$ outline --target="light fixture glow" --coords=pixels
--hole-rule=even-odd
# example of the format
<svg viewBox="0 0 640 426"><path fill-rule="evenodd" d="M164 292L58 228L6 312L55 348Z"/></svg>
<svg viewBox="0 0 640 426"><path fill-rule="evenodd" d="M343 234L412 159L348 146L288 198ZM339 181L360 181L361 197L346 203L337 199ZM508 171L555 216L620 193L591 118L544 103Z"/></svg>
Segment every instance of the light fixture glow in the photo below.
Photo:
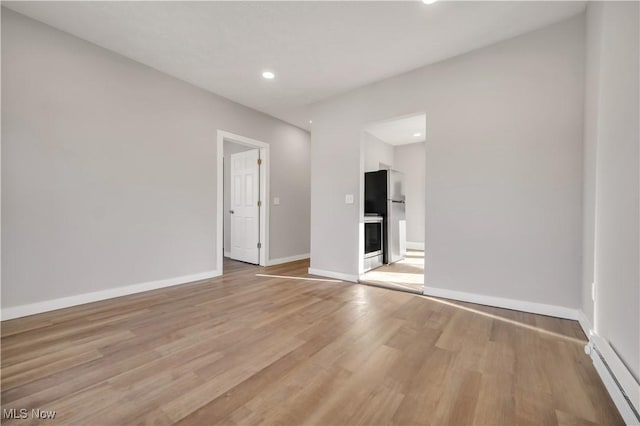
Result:
<svg viewBox="0 0 640 426"><path fill-rule="evenodd" d="M420 137L421 135L421 133L414 133L413 136L416 137Z"/></svg>
<svg viewBox="0 0 640 426"><path fill-rule="evenodd" d="M312 124L312 120L309 120L309 124Z"/></svg>
<svg viewBox="0 0 640 426"><path fill-rule="evenodd" d="M276 75L272 72L270 71L264 71L262 74L263 78L268 79L273 79L275 76Z"/></svg>
<svg viewBox="0 0 640 426"><path fill-rule="evenodd" d="M438 0L422 0L423 3L429 5L434 3Z"/></svg>

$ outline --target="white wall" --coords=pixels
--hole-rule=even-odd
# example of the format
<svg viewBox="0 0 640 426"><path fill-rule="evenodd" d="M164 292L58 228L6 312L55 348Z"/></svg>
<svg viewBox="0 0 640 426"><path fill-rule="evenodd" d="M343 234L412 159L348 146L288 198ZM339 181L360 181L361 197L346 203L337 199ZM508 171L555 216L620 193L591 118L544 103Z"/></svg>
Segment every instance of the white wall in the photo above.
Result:
<svg viewBox="0 0 640 426"><path fill-rule="evenodd" d="M586 111L585 130L585 217L584 240L585 255L583 283L583 310L594 324L596 332L607 340L638 380L640 376L640 239L639 132L639 50L639 6L637 2L610 2L606 3L593 3L588 6ZM596 287L595 317L591 296L591 282L595 278Z"/></svg>
<svg viewBox="0 0 640 426"><path fill-rule="evenodd" d="M314 105L312 139L312 181L311 266L315 269L357 276L360 198L355 205L344 204L344 193L358 194L362 184L360 163L361 149L360 134L366 123L425 111L427 117L426 180L426 285L449 290L578 308L581 294L582 174L582 121L584 78L584 15L567 21L436 64L407 73Z"/></svg>
<svg viewBox="0 0 640 426"><path fill-rule="evenodd" d="M364 136L364 144L365 172L381 170L380 163L393 168L394 166L394 147L371 134L365 131Z"/></svg>
<svg viewBox="0 0 640 426"><path fill-rule="evenodd" d="M223 190L224 194L223 199L223 216L224 214L223 229L224 236L223 247L225 254L231 250L231 226L230 207L231 203L230 196L230 156L233 154L246 151L255 148L228 141L224 141L223 152Z"/></svg>
<svg viewBox="0 0 640 426"><path fill-rule="evenodd" d="M271 208L271 258L290 256L309 252L309 133L175 79L133 61L3 8L2 22L2 308L10 307L140 283L216 270L216 144L216 131L220 129L271 143L271 194L282 197L282 206Z"/></svg>
<svg viewBox="0 0 640 426"><path fill-rule="evenodd" d="M425 142L394 146L395 169L404 173L405 181L406 209L406 221L407 241L413 243L424 243L425 227Z"/></svg>
<svg viewBox="0 0 640 426"><path fill-rule="evenodd" d="M594 6L599 9L598 3L593 2L591 6L587 6L586 21L585 96L584 121L583 183L583 235L582 276L582 310L589 321L593 324L593 311L592 290L591 286L594 280L594 248L595 226L595 168L598 110L597 112L599 77L599 67L601 51L601 44L599 40L601 31L601 20L596 18Z"/></svg>

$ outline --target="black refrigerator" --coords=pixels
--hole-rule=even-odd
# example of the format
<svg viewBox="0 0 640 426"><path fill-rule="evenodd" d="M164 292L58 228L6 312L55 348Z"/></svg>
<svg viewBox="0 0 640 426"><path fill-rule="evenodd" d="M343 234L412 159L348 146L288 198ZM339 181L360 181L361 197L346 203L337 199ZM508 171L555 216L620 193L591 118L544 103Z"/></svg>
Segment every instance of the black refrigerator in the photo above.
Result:
<svg viewBox="0 0 640 426"><path fill-rule="evenodd" d="M382 216L384 221L384 240L385 244L384 257L384 263L392 263L403 259L406 255L406 225L405 208L404 177L403 173L393 170L381 170L365 173L365 187L364 202L365 214L377 214Z"/></svg>

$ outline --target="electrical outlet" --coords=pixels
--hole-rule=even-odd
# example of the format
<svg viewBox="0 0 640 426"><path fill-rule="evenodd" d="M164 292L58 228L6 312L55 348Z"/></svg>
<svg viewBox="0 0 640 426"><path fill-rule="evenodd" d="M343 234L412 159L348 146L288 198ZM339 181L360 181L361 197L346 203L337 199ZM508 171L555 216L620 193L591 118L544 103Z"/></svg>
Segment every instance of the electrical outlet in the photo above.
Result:
<svg viewBox="0 0 640 426"><path fill-rule="evenodd" d="M353 204L354 202L354 195L352 194L345 194L345 204Z"/></svg>
<svg viewBox="0 0 640 426"><path fill-rule="evenodd" d="M280 198L278 197L274 197L273 200L273 205L280 205Z"/></svg>

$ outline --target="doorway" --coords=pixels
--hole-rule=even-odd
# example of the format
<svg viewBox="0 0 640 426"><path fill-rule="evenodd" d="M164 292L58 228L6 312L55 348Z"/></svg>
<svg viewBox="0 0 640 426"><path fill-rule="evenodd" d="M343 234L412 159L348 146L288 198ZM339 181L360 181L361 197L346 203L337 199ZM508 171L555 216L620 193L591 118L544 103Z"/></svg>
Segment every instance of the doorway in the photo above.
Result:
<svg viewBox="0 0 640 426"><path fill-rule="evenodd" d="M264 142L219 130L217 140L218 189L217 212L217 263L221 273L235 263L240 262L262 266L266 266L268 257L269 225L268 196L269 145Z"/></svg>
<svg viewBox="0 0 640 426"><path fill-rule="evenodd" d="M426 149L426 114L420 113L367 124L362 131L361 154L361 191L362 207L360 223L361 239L359 254L360 264L359 279L361 283L421 294L424 287L425 249ZM381 239L382 257L371 243L378 240L380 221L382 225Z"/></svg>

